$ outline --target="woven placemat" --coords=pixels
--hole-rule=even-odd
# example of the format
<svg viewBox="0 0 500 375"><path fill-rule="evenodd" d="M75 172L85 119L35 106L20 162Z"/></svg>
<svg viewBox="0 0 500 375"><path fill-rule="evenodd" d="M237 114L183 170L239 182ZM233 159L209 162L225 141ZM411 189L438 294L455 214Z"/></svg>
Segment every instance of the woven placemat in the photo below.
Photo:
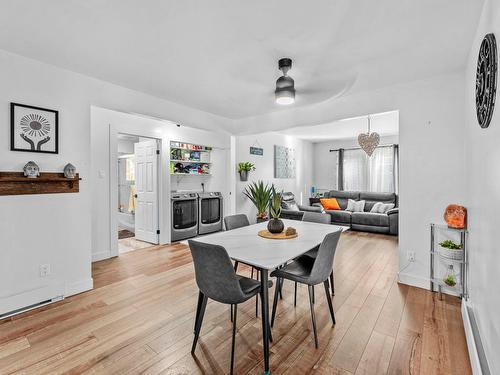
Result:
<svg viewBox="0 0 500 375"><path fill-rule="evenodd" d="M289 239L296 238L298 235L298 233L296 233L292 235L287 236L284 231L280 233L275 234L270 232L266 229L267 230L262 230L258 232L258 235L264 238L271 239Z"/></svg>

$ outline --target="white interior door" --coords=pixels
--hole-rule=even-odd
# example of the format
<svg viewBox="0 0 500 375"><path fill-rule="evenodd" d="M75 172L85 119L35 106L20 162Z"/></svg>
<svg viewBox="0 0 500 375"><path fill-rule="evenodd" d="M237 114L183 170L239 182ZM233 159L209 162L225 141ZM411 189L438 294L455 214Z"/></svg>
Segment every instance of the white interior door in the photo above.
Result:
<svg viewBox="0 0 500 375"><path fill-rule="evenodd" d="M148 140L139 142L134 145L135 159L135 173L137 200L135 215L135 238L144 241L155 244L159 244L158 223L158 153L157 155L158 146L156 140Z"/></svg>

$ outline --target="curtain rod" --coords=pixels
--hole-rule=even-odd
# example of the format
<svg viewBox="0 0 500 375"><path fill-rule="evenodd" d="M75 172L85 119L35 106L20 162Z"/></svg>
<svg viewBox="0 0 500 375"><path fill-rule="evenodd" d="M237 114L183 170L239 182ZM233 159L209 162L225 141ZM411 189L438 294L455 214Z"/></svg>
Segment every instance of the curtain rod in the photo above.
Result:
<svg viewBox="0 0 500 375"><path fill-rule="evenodd" d="M357 150L362 148L360 147L353 147L351 148L346 148L330 149L329 152L334 152L338 151L342 149L343 150ZM389 147L398 146L398 144L390 144L386 145L382 145L375 147L378 148L385 148Z"/></svg>

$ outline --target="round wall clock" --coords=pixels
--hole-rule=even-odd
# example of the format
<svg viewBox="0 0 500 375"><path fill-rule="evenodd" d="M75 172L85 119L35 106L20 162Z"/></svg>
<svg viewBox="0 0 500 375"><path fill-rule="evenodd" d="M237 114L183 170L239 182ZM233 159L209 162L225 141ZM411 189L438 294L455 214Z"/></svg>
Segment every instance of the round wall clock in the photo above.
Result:
<svg viewBox="0 0 500 375"><path fill-rule="evenodd" d="M478 121L481 128L486 128L489 126L492 116L494 108L496 91L497 71L497 53L496 40L494 34L491 33L486 35L482 42L479 53L477 66L476 83L476 112Z"/></svg>

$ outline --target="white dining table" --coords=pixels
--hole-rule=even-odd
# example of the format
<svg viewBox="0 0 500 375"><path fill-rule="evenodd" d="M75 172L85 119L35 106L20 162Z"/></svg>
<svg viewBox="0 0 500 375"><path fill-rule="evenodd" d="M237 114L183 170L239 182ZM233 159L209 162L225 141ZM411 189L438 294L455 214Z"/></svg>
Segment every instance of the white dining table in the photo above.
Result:
<svg viewBox="0 0 500 375"><path fill-rule="evenodd" d="M269 272L303 254L319 245L327 234L338 231L343 231L349 229L348 227L291 220L283 220L285 227L294 227L297 231L298 237L290 239L269 239L258 236L258 232L267 228L267 222L260 223L228 231L219 232L197 238L196 241L223 246L231 259L254 267L260 271L261 275L262 320L264 363L264 374L270 374L269 367L269 323L269 315L268 284Z"/></svg>

